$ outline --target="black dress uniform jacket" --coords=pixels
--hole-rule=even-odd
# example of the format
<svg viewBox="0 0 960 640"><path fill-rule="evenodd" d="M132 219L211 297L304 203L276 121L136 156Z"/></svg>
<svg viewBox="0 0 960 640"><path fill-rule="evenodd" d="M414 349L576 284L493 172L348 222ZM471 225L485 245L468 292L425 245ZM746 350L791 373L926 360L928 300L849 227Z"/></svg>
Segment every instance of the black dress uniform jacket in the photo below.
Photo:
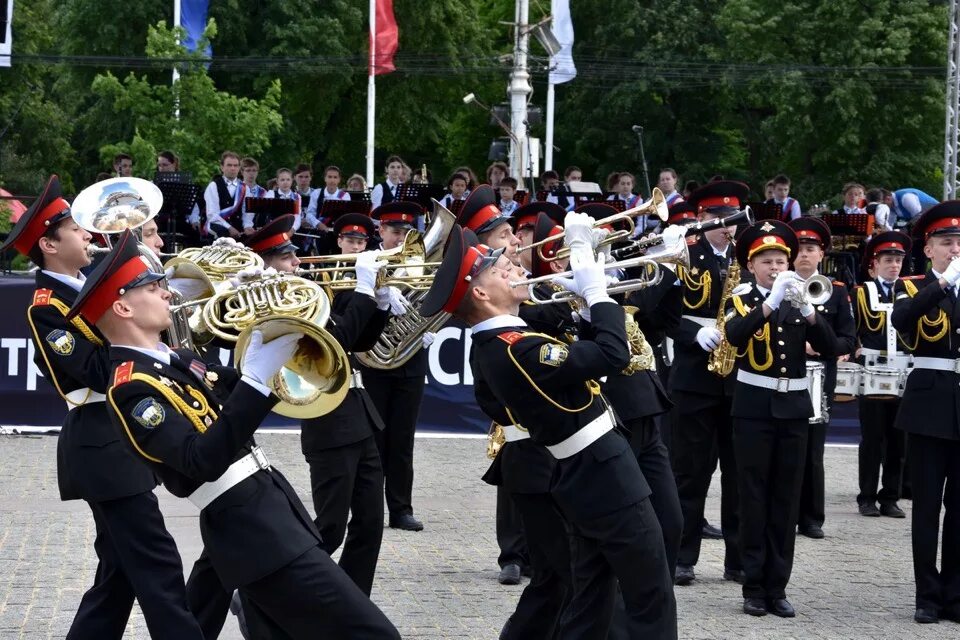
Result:
<svg viewBox="0 0 960 640"><path fill-rule="evenodd" d="M59 491L62 500L83 499L97 502L131 496L150 491L157 485L156 475L128 448L125 437L110 421L106 403L96 402L74 408L67 414L59 437L57 458ZM87 388L105 395L112 373L109 349L100 333L81 319L67 321L65 316L78 294L68 285L42 272L38 272L36 278L37 293L28 311L28 319L36 346L35 363L61 396L79 389Z"/></svg>
<svg viewBox="0 0 960 640"><path fill-rule="evenodd" d="M172 354L170 366L131 348L111 347L111 355L118 371L107 395L115 425L127 435L133 447L158 474L169 491L179 497L187 497L203 483L215 480L235 461L247 455L254 444L253 434L277 401L276 396L266 396L245 382L239 382L222 408L212 390L212 380L191 373L192 352L182 351L178 362ZM258 471L222 494L200 512L200 533L222 585L229 589L254 582L280 569L319 543L319 535L293 488L278 470Z"/></svg>
<svg viewBox="0 0 960 640"><path fill-rule="evenodd" d="M876 330L871 330L869 327L860 305L865 304L869 310L869 296L865 285L859 285L854 289L852 302L855 324L855 328L860 346L866 348L886 351L887 347L885 312L875 312L870 310L871 315L880 314L881 318L879 326ZM882 283L875 280L878 298L881 303L893 303L900 294L906 294L907 288L904 280L899 279L894 282L893 290L890 296L886 296ZM906 345L903 341L903 335L898 333L897 339L898 345L898 350L906 350ZM874 325L873 320L869 324Z"/></svg>
<svg viewBox="0 0 960 640"><path fill-rule="evenodd" d="M815 324L809 325L798 309L785 301L765 319L762 307L765 297L755 285L750 291L734 299L735 312L728 320L726 326L726 339L742 353L746 350L756 357L738 357L738 365L741 370L774 378L802 378L806 376L805 342L809 342L813 348L824 357L834 357L838 350L838 342L824 317L815 313ZM785 392L740 384L734 396L731 415L740 418L768 419L772 418L789 419L810 418L813 414L809 392L805 389ZM764 331L768 332L766 340L757 339Z"/></svg>
<svg viewBox="0 0 960 640"><path fill-rule="evenodd" d="M824 362L828 368L836 369L836 357L853 353L857 340L854 316L852 311L850 295L845 284L834 281L830 298L823 304L816 307L817 314L824 318L833 331L836 341L836 350L832 356L827 356L822 353L818 356L812 356L807 359Z"/></svg>

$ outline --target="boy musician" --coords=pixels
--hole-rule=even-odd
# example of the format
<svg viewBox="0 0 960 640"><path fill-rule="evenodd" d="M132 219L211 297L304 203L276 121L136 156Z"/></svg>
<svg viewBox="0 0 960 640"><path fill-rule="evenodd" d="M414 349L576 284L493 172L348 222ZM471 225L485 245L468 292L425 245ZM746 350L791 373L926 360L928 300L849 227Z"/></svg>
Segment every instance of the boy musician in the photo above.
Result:
<svg viewBox="0 0 960 640"><path fill-rule="evenodd" d="M206 225L205 232L220 238L227 235L239 240L243 227L242 214L242 206L246 193L246 189L238 178L240 167L240 156L232 151L225 151L221 156L220 168L222 174L215 177L207 186L203 194L206 210Z"/></svg>

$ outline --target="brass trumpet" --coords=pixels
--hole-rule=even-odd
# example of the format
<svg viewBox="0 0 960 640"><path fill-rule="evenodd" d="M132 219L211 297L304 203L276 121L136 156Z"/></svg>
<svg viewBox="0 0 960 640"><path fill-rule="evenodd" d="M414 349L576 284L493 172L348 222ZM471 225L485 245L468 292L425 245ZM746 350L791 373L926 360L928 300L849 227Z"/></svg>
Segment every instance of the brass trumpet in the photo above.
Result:
<svg viewBox="0 0 960 640"><path fill-rule="evenodd" d="M668 218L668 207L664 196L659 188L654 188L650 200L638 206L595 221L592 228L599 228L620 223L626 223L629 228L613 231L598 243L598 247L614 244L632 236L635 229L635 218L643 215L654 214L663 222ZM552 256L544 255L543 250L544 246L565 237L565 232L560 233L519 248L517 252L537 249L540 260L547 262L569 257L569 247L562 247Z"/></svg>

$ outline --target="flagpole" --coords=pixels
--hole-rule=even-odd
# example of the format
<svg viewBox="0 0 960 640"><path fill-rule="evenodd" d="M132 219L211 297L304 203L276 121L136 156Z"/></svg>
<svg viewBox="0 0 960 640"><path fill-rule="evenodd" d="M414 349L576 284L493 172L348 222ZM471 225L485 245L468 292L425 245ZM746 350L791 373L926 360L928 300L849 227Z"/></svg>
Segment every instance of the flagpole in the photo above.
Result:
<svg viewBox="0 0 960 640"><path fill-rule="evenodd" d="M366 162L366 179L368 187L372 187L374 180L374 151L375 129L375 104L376 100L375 89L375 74L376 18L376 0L369 0L369 22L370 26L369 49L368 82L367 129Z"/></svg>
<svg viewBox="0 0 960 640"><path fill-rule="evenodd" d="M179 101L179 94L176 87L179 77L179 71L176 63L174 63L172 74L172 88L174 95L174 112L175 118L178 122L180 118ZM174 0L173 11L173 22L174 30L181 26L181 0ZM179 35L176 40L177 45L181 44Z"/></svg>
<svg viewBox="0 0 960 640"><path fill-rule="evenodd" d="M544 169L549 170L553 169L554 131L555 97L555 84L549 81L548 85L546 101L546 141Z"/></svg>

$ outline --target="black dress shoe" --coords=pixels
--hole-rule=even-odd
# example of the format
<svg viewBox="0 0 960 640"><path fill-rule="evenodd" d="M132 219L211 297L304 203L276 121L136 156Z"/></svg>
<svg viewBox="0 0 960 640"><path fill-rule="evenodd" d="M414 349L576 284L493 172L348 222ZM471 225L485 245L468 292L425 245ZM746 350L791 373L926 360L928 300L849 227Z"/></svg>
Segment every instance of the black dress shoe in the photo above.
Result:
<svg viewBox="0 0 960 640"><path fill-rule="evenodd" d="M770 600L769 603L768 610L776 616L784 618L790 618L795 617L796 613L794 607L790 604L788 600L784 598Z"/></svg>
<svg viewBox="0 0 960 640"><path fill-rule="evenodd" d="M723 579L727 581L732 581L742 585L745 581L745 572L741 570L727 568L725 567L723 575Z"/></svg>
<svg viewBox="0 0 960 640"><path fill-rule="evenodd" d="M721 529L717 527L712 525L709 522L705 521L704 522L701 533L703 539L723 539L723 534Z"/></svg>
<svg viewBox="0 0 960 640"><path fill-rule="evenodd" d="M931 608L917 608L914 617L915 622L922 624L930 624L939 622L939 617L937 611Z"/></svg>
<svg viewBox="0 0 960 640"><path fill-rule="evenodd" d="M813 539L823 539L825 535L821 527L814 524L798 527L798 533L806 537Z"/></svg>
<svg viewBox="0 0 960 640"><path fill-rule="evenodd" d="M895 518L905 518L906 516L905 512L895 503L889 503L880 505L880 512L883 516Z"/></svg>
<svg viewBox="0 0 960 640"><path fill-rule="evenodd" d="M516 585L520 583L521 579L521 569L519 565L515 564L506 564L501 568L498 579L498 582L503 585Z"/></svg>
<svg viewBox="0 0 960 640"><path fill-rule="evenodd" d="M682 565L678 564L675 573L674 584L680 586L685 586L691 584L695 579L695 574L693 566L689 565Z"/></svg>
<svg viewBox="0 0 960 640"><path fill-rule="evenodd" d="M765 616L767 613L766 602L761 598L744 598L743 609L744 613L758 617Z"/></svg>
<svg viewBox="0 0 960 640"><path fill-rule="evenodd" d="M415 518L412 514L402 514L395 516L390 516L389 523L390 528L399 529L409 531L420 531L424 529L423 523Z"/></svg>
<svg viewBox="0 0 960 640"><path fill-rule="evenodd" d="M870 517L878 517L882 514L874 502L869 503L864 503L859 505L859 511L860 515Z"/></svg>

